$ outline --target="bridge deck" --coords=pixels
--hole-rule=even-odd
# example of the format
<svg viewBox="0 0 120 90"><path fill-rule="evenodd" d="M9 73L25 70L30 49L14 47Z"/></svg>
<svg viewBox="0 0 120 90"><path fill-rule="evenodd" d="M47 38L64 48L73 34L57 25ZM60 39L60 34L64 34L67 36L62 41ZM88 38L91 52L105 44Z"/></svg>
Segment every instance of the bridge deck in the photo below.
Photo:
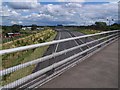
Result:
<svg viewBox="0 0 120 90"><path fill-rule="evenodd" d="M115 42L106 47L102 50L95 54L89 58L82 62L78 65L70 69L58 77L54 79L42 86L40 87L43 88L117 88L118 86L118 41Z"/></svg>

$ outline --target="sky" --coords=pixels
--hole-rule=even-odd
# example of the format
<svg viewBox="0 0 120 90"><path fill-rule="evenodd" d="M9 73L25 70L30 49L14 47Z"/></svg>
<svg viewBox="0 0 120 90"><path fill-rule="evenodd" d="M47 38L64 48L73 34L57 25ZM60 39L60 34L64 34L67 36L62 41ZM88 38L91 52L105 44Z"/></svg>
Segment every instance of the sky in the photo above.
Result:
<svg viewBox="0 0 120 90"><path fill-rule="evenodd" d="M98 21L102 21L108 23L110 22L112 24L117 22L118 18L118 0L96 0L17 0L17 3L16 0L4 0L2 4L2 9L0 9L0 17L2 17L2 24L5 25L14 25L12 24L28 25L35 24L43 26L47 25L51 25L51 26L60 24L67 25L73 25L77 26L82 25L91 25ZM111 20L114 19L114 21ZM107 21L108 20L110 21Z"/></svg>

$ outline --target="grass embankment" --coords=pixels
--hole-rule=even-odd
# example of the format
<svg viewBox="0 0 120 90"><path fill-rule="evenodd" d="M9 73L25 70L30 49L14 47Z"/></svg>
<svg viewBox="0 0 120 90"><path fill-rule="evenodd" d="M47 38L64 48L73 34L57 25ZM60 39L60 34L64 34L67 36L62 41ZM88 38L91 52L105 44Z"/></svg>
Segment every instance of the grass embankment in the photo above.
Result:
<svg viewBox="0 0 120 90"><path fill-rule="evenodd" d="M37 31L25 30L20 30L20 36L17 36L9 38L2 38L2 42L0 44L3 43L1 44L9 42L22 38L26 37L30 35L39 33L41 31L35 30Z"/></svg>
<svg viewBox="0 0 120 90"><path fill-rule="evenodd" d="M16 40L20 38L22 38L27 36L29 35L24 35L26 34L23 35L10 38L2 38L2 43L5 43Z"/></svg>
<svg viewBox="0 0 120 90"><path fill-rule="evenodd" d="M79 30L75 30L82 33L86 35L91 34L99 33L102 32L98 30L86 29L77 29ZM92 38L97 39L101 38L103 36L98 35L97 36L93 36Z"/></svg>
<svg viewBox="0 0 120 90"><path fill-rule="evenodd" d="M49 46L43 46L45 47L35 48L37 49L28 50L20 52L14 53L8 55L4 55L3 58L3 63L2 61L3 68L7 68L18 65L19 64L27 62L38 58L42 57L44 53L45 53ZM56 32L52 30L47 30L43 31L40 31L42 32L32 35L31 35L27 37L16 40L10 43L7 43L7 46L6 44L2 45L5 46L2 48L6 49L5 48L9 49L7 48L12 48L20 46L24 46L27 45L40 43L45 42L52 41L55 37L57 33L58 32ZM30 74L31 74L35 67L35 65L34 65L27 67L23 69L17 71L8 75L4 76L3 79L2 85L4 85L14 81Z"/></svg>
<svg viewBox="0 0 120 90"><path fill-rule="evenodd" d="M75 30L81 32L82 33L88 35L86 34L91 34L100 33L102 31L97 30L85 29L77 29L79 30Z"/></svg>

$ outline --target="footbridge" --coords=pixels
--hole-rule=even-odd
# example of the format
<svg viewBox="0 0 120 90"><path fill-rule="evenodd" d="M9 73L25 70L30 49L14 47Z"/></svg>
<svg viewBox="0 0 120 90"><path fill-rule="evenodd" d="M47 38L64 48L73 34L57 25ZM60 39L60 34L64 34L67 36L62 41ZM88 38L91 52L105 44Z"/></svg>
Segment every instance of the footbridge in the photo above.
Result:
<svg viewBox="0 0 120 90"><path fill-rule="evenodd" d="M54 45L56 46L55 51L55 52L37 59L8 68L5 69L0 71L0 76L2 77L9 74L17 71L23 69L32 65L36 65L36 68L34 72L29 75L28 75L8 84L0 87L2 88L0 89L17 89L21 88L25 89L32 88L117 88L118 86L118 42L120 31L118 30L112 30L114 31L110 31L93 34L88 35L76 36L69 38L61 39L43 43L32 45L14 48L0 51L0 55L3 55L17 52L21 51L28 50L45 46L49 46L50 47ZM64 48L60 48L62 49L57 51L57 49L60 45L61 43L63 47L69 47L69 48L64 49ZM76 46L71 43L71 42L75 42ZM43 67L41 69L41 66L45 66ZM73 46L71 47L68 45ZM66 43L70 42L69 43L69 44Z"/></svg>

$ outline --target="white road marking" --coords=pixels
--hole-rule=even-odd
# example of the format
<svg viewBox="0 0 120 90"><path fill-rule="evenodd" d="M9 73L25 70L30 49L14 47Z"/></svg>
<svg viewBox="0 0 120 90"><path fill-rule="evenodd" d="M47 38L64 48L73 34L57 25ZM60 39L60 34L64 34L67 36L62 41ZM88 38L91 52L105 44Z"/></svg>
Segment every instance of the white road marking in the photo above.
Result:
<svg viewBox="0 0 120 90"><path fill-rule="evenodd" d="M59 45L59 44L58 42L54 53L56 53ZM58 40L62 39L61 38L61 33L59 31L59 39Z"/></svg>
<svg viewBox="0 0 120 90"><path fill-rule="evenodd" d="M75 42L78 47L79 45L75 39L74 42ZM81 51L84 51L82 50L84 49L80 48ZM72 37L70 33L68 33L71 37Z"/></svg>
<svg viewBox="0 0 120 90"><path fill-rule="evenodd" d="M79 40L84 44L84 43L80 38ZM77 37L73 32L72 34L76 37ZM89 47L91 46L87 45L88 48L91 48Z"/></svg>
<svg viewBox="0 0 120 90"><path fill-rule="evenodd" d="M57 52L59 44L58 42L54 52L53 53L53 54ZM62 39L61 38L61 32L59 32L59 36L58 40ZM55 57L54 56L54 58L55 58Z"/></svg>

